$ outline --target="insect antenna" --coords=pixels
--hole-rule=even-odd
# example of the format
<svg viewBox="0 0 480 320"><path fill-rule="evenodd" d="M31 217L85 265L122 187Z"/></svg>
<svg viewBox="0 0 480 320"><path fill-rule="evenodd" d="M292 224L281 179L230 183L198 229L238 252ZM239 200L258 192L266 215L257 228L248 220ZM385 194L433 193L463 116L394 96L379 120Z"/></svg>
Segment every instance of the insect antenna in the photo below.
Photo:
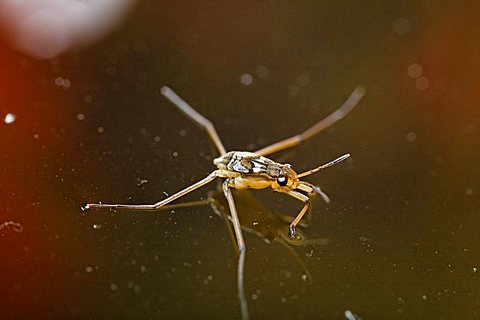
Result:
<svg viewBox="0 0 480 320"><path fill-rule="evenodd" d="M345 154L333 160L314 169L309 170L305 172L298 174L298 178L301 178L312 174L317 172L321 170L332 166L350 157L350 154Z"/></svg>

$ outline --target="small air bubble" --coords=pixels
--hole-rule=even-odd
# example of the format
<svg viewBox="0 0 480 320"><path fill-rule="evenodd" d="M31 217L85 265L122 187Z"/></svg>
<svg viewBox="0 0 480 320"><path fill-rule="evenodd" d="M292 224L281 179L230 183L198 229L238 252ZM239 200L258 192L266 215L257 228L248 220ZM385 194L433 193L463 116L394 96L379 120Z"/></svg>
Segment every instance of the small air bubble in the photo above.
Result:
<svg viewBox="0 0 480 320"><path fill-rule="evenodd" d="M101 127L98 127L97 131L99 131L97 132L101 134L104 133L104 128L100 126Z"/></svg>
<svg viewBox="0 0 480 320"><path fill-rule="evenodd" d="M253 80L253 78L251 74L246 73L241 76L240 81L242 84L247 86L252 84Z"/></svg>
<svg viewBox="0 0 480 320"><path fill-rule="evenodd" d="M407 132L406 139L409 142L414 142L416 140L417 136L418 135L414 132L412 131L408 133Z"/></svg>
<svg viewBox="0 0 480 320"><path fill-rule="evenodd" d="M298 95L300 91L299 85L298 87L296 84L292 84L292 86L291 84L288 90L289 91L289 95L294 96Z"/></svg>
<svg viewBox="0 0 480 320"><path fill-rule="evenodd" d="M91 273L93 271L93 267L89 266L88 265L85 269L85 270L87 273Z"/></svg>
<svg viewBox="0 0 480 320"><path fill-rule="evenodd" d="M63 81L62 86L67 89L70 88L71 84L71 80L69 79L63 79Z"/></svg>
<svg viewBox="0 0 480 320"><path fill-rule="evenodd" d="M411 64L408 68L408 75L412 78L416 79L423 75L423 67L420 65L416 63L413 64Z"/></svg>
<svg viewBox="0 0 480 320"><path fill-rule="evenodd" d="M401 17L394 21L394 22L392 26L392 31L399 35L403 35L407 34L410 30L410 21L403 17Z"/></svg>
<svg viewBox="0 0 480 320"><path fill-rule="evenodd" d="M473 190L471 188L467 188L465 191L466 194L470 196L473 195Z"/></svg>
<svg viewBox="0 0 480 320"><path fill-rule="evenodd" d="M426 90L429 86L429 81L426 77L422 76L416 80L416 85L417 89L422 90Z"/></svg>
<svg viewBox="0 0 480 320"><path fill-rule="evenodd" d="M60 86L64 85L63 84L63 78L61 77L57 77L54 81L55 85Z"/></svg>
<svg viewBox="0 0 480 320"><path fill-rule="evenodd" d="M81 121L85 119L85 115L81 113L79 113L78 115L77 113L76 119Z"/></svg>
<svg viewBox="0 0 480 320"><path fill-rule="evenodd" d="M260 65L256 67L254 71L257 76L262 79L268 78L268 77L270 73L269 69L266 66Z"/></svg>
<svg viewBox="0 0 480 320"><path fill-rule="evenodd" d="M66 78L59 77L55 78L54 82L56 86L62 87L66 89L70 88L71 84L71 80L67 78Z"/></svg>
<svg viewBox="0 0 480 320"><path fill-rule="evenodd" d="M114 283L112 283L110 284L110 288L112 291L116 291L118 289L118 285Z"/></svg>
<svg viewBox="0 0 480 320"><path fill-rule="evenodd" d="M297 79L296 83L301 87L305 87L309 84L310 80L310 77L308 75L304 74L301 74Z"/></svg>
<svg viewBox="0 0 480 320"><path fill-rule="evenodd" d="M172 156L176 158L177 156L178 158L179 153L178 155L178 151L177 153L176 151L172 153Z"/></svg>

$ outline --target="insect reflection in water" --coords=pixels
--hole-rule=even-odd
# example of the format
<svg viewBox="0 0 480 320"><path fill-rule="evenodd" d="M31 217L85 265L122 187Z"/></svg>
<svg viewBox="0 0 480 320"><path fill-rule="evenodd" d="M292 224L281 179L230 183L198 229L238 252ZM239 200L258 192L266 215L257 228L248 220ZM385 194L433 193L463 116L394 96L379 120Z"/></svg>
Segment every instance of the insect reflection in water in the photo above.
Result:
<svg viewBox="0 0 480 320"><path fill-rule="evenodd" d="M280 214L267 206L250 192L246 190L238 192L232 191L235 197L238 216L241 225L241 229L245 232L256 235L267 243L281 243L293 257L302 269L306 280L311 281L311 276L304 262L295 249L295 247L304 247L312 245L325 245L331 242L329 239L308 239L302 228L308 227L311 219L311 212L307 213L304 220L297 229L294 237L291 237L288 232L290 224L293 218L290 216ZM212 209L225 223L235 249L236 250L234 231L232 229L232 218L229 212L229 208L228 203L222 192L216 191L208 191L206 200L195 201L184 203L164 206L159 210L172 210L197 206L205 206L209 205Z"/></svg>
<svg viewBox="0 0 480 320"><path fill-rule="evenodd" d="M212 123L200 114L168 87L163 87L161 93L175 106L183 113L200 127L205 129L220 155L212 162L217 168L205 178L156 203L143 205L90 203L82 207L83 211L93 208L102 208L147 211L158 210L173 201L211 182L217 178L223 178L222 189L228 204L238 251L237 282L237 287L242 319L248 319L248 307L244 291L244 269L246 248L238 215L231 189L262 189L270 187L276 192L285 194L302 202L304 206L289 225L288 236L294 238L296 234L296 227L310 208L310 197L316 194L328 199L326 195L316 186L301 179L344 160L351 155L347 154L318 167L299 174L295 172L290 164L277 163L265 156L297 145L319 133L344 117L360 100L365 94L364 86L358 86L350 95L340 108L302 133L283 140L253 152L239 151L233 151L227 152Z"/></svg>

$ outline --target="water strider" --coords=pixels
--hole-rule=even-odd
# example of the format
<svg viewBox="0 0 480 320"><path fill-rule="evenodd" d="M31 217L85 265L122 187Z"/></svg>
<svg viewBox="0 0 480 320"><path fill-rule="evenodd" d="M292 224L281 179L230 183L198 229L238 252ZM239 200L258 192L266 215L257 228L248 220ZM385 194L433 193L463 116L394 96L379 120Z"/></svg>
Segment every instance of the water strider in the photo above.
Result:
<svg viewBox="0 0 480 320"><path fill-rule="evenodd" d="M289 225L289 236L293 238L296 234L296 227L310 207L310 197L316 194L321 195L328 203L328 197L316 186L300 179L322 170L348 158L349 154L342 155L334 160L311 170L298 174L293 169L290 164L277 163L265 156L297 145L322 131L344 117L348 112L356 106L365 93L365 88L359 85L350 95L340 108L302 133L283 140L253 152L239 151L233 151L227 152L212 123L206 118L200 114L174 92L171 88L164 86L160 91L166 98L184 114L207 132L220 154L213 162L217 169L201 180L170 196L156 203L140 205L130 204L111 204L95 203L87 204L81 209L102 208L151 211L157 210L171 202L201 187L218 178L223 178L222 188L229 207L238 250L237 287L241 309L242 319L248 319L248 309L243 286L243 274L246 248L234 200L231 189L262 189L270 187L276 192L283 193L300 201L304 204L301 210Z"/></svg>

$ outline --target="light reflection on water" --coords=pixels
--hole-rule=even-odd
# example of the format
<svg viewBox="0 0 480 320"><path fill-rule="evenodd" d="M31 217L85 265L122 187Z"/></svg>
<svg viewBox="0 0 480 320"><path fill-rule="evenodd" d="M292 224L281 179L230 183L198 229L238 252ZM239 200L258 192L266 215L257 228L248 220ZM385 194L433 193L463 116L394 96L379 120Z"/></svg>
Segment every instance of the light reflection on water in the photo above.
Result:
<svg viewBox="0 0 480 320"><path fill-rule="evenodd" d="M1 229L2 281L1 318L62 318L74 316L81 318L239 318L235 271L236 259L225 223L207 206L177 209L153 214L103 212L81 213L80 205L88 201L151 203L202 178L212 170L211 147L206 136L160 97L160 86L169 85L215 124L228 149L253 150L300 132L335 109L358 83L367 84L368 94L360 106L331 129L303 145L273 158L291 163L300 173L348 151L353 159L310 178L331 196L331 204L316 203L309 228L304 230L308 239L330 239L330 243L294 247L313 281L304 281L304 268L281 244L268 244L255 234L245 233L248 249L244 282L252 319L270 317L282 319L345 319L347 311L368 318L449 319L478 317L479 224L479 122L477 85L479 77L477 59L478 11L437 3L395 5L336 3L284 4L274 8L266 4L227 4L223 7L206 4L161 3L145 1L126 24L124 29L98 46L49 62L34 62L2 49L8 81L2 76L3 117L14 113L15 121L2 127L1 222L14 221L24 228L19 234L8 228ZM268 191L251 193L277 214L294 215L300 204ZM186 196L185 201L205 200L213 185ZM67 87L56 85L55 80L70 79Z"/></svg>

